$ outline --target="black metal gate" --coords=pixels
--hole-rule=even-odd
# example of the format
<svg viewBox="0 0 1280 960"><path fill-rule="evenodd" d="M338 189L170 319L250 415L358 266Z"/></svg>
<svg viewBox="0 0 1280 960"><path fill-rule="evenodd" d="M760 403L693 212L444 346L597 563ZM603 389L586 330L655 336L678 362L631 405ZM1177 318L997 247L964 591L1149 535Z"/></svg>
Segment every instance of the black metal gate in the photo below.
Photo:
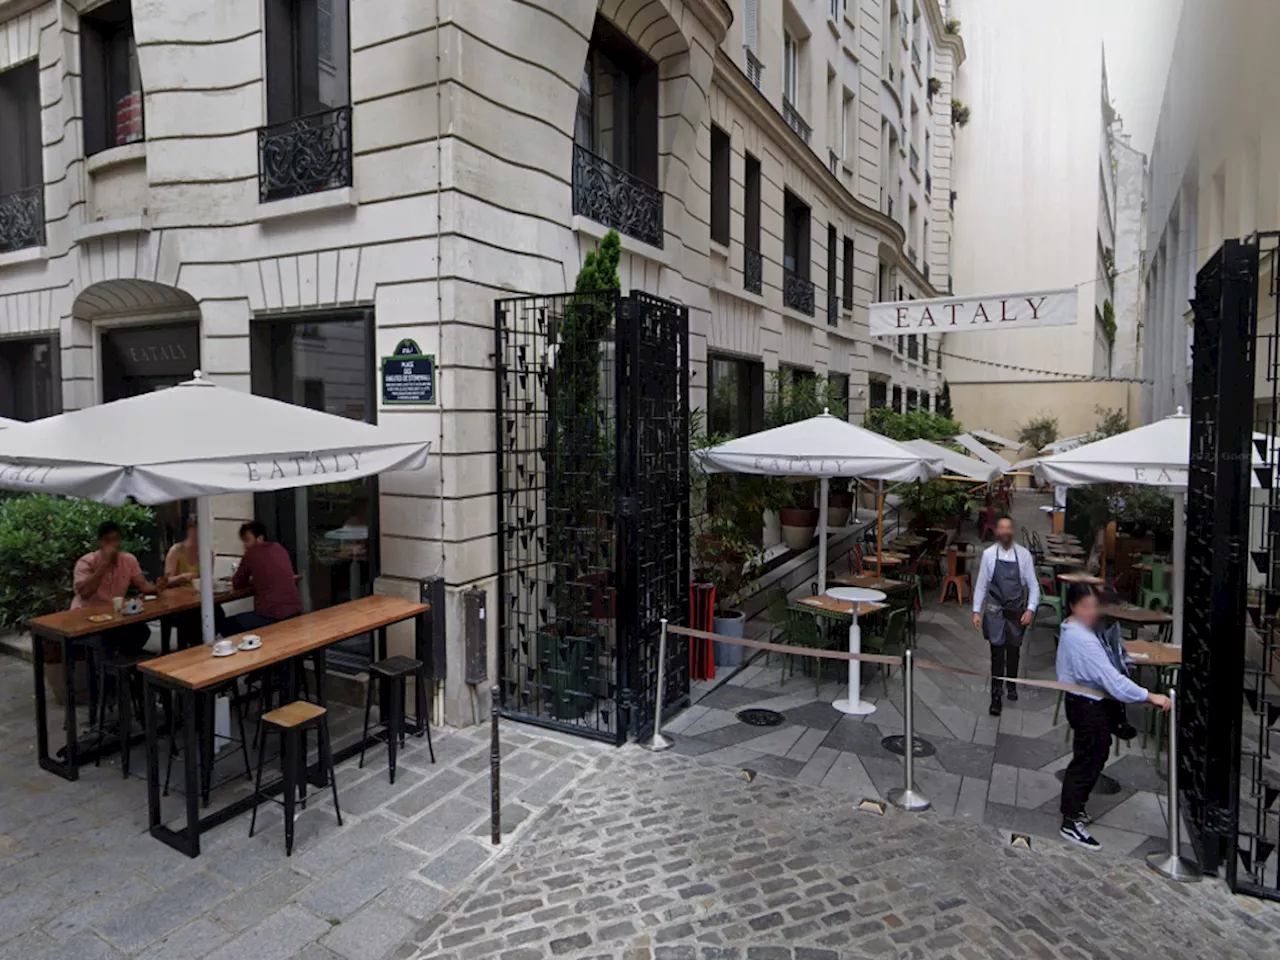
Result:
<svg viewBox="0 0 1280 960"><path fill-rule="evenodd" d="M1278 235L1268 234L1248 242L1228 241L1198 273L1195 294L1191 442L1187 514L1185 625L1179 728L1181 799L1204 866L1212 871L1222 866L1232 890L1280 899L1280 865L1275 854L1280 818L1275 806L1280 790L1280 766L1273 757L1272 739L1280 703L1276 681L1275 634L1280 624L1280 491L1276 485L1280 348L1276 328Z"/></svg>
<svg viewBox="0 0 1280 960"><path fill-rule="evenodd" d="M626 297L608 292L563 294L502 300L495 306L499 581L499 667L504 715L618 743L651 727L660 619L682 620L687 614L689 574L688 308L638 292ZM666 703L675 704L689 697L688 656L675 643L668 652Z"/></svg>

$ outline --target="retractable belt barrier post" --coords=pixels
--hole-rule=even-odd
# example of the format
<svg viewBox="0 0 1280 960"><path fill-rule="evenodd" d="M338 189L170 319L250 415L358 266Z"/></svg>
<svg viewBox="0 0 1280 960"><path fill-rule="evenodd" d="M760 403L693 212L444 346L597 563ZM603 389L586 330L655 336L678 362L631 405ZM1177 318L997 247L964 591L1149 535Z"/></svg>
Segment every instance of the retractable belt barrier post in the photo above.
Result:
<svg viewBox="0 0 1280 960"><path fill-rule="evenodd" d="M673 745L672 741L661 734L663 691L665 679L666 648L668 629L668 619L662 618L661 625L656 683L654 718L654 727L651 739L645 746L649 751L658 752L670 749Z"/></svg>
<svg viewBox="0 0 1280 960"><path fill-rule="evenodd" d="M1168 777L1168 850L1164 853L1153 853L1146 858L1148 864L1153 870L1170 879L1180 882L1199 882L1201 875L1199 864L1181 856L1181 822L1178 786L1177 723L1177 705L1176 690L1170 689L1167 694L1171 703L1168 720L1169 730L1167 757L1169 766Z"/></svg>
<svg viewBox="0 0 1280 960"><path fill-rule="evenodd" d="M914 781L914 756L915 752L914 727L913 652L907 648L903 657L904 711L904 787L890 790L886 798L901 810L918 811L929 809L931 805L927 797L917 790Z"/></svg>

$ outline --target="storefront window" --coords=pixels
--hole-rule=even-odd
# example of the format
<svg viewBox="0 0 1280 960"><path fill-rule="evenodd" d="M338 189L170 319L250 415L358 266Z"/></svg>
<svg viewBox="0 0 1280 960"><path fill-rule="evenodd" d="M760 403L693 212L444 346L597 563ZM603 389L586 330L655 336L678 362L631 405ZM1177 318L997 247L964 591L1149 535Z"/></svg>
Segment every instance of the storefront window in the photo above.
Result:
<svg viewBox="0 0 1280 960"><path fill-rule="evenodd" d="M709 379L707 428L709 435L735 437L759 431L763 428L764 396L764 369L762 363L733 358L717 357L713 355L708 359Z"/></svg>
<svg viewBox="0 0 1280 960"><path fill-rule="evenodd" d="M285 545L302 579L301 590L306 611L321 609L372 594L377 564L378 524L378 491L376 479L368 479L281 491L255 496L256 516L267 526L270 536ZM251 362L253 392L334 415L376 423L372 312L363 310L263 320L254 324ZM373 636L363 635L333 646L330 659L335 668L359 669L373 659Z"/></svg>
<svg viewBox="0 0 1280 960"><path fill-rule="evenodd" d="M0 340L0 417L23 421L30 421L61 413L61 386L58 338L51 338Z"/></svg>

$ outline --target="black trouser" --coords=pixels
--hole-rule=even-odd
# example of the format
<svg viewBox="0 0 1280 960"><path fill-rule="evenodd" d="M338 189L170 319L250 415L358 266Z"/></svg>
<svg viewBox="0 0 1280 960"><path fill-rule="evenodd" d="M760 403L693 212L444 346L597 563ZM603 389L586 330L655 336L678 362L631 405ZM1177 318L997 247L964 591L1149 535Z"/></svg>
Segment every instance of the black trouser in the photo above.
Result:
<svg viewBox="0 0 1280 960"><path fill-rule="evenodd" d="M997 682L996 677L1018 677L1020 658L1020 648L1007 644L991 646L991 658L992 694L994 699L1002 696L1004 684Z"/></svg>
<svg viewBox="0 0 1280 960"><path fill-rule="evenodd" d="M1061 811L1064 819L1075 819L1084 813L1087 801L1104 767L1111 749L1111 728L1112 708L1104 701L1098 701L1067 693L1065 697L1066 716L1073 733L1073 758L1065 772L1061 797Z"/></svg>

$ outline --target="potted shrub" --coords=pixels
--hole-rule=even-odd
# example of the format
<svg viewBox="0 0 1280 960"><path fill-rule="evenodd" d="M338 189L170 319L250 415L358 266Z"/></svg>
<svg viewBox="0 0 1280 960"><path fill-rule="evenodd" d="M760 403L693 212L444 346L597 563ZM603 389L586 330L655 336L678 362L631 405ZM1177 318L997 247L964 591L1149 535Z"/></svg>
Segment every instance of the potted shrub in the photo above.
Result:
<svg viewBox="0 0 1280 960"><path fill-rule="evenodd" d="M715 589L715 607L713 615L713 632L725 636L740 637L744 635L745 613L736 607L755 584L761 565L761 554L733 520L723 516L712 516L705 519L695 541L699 569L696 575L698 581L711 583ZM722 666L734 666L742 661L744 647L716 642L714 662Z"/></svg>

